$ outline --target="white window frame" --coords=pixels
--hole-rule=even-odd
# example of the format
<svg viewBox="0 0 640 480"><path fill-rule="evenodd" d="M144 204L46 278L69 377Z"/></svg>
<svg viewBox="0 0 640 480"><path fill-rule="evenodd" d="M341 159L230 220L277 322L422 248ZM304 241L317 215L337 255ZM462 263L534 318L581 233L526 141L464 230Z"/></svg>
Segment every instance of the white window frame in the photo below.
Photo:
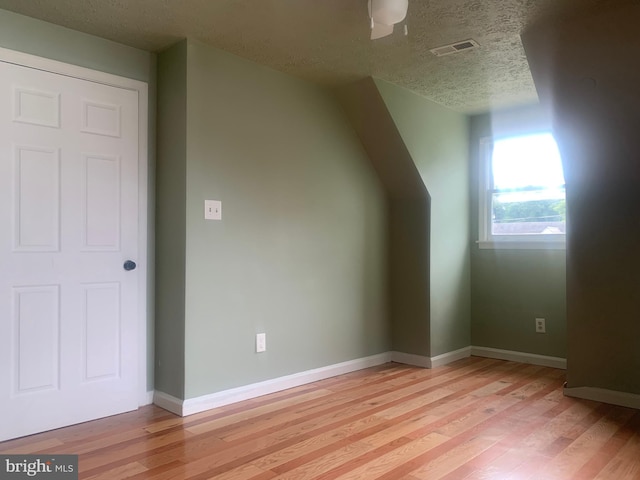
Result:
<svg viewBox="0 0 640 480"><path fill-rule="evenodd" d="M566 234L541 234L519 235L492 235L492 203L494 186L493 184L492 165L491 161L494 141L499 139L490 137L482 137L480 141L479 160L479 187L478 191L479 201L479 236L478 245L480 249L566 249ZM526 133L542 133L540 130Z"/></svg>

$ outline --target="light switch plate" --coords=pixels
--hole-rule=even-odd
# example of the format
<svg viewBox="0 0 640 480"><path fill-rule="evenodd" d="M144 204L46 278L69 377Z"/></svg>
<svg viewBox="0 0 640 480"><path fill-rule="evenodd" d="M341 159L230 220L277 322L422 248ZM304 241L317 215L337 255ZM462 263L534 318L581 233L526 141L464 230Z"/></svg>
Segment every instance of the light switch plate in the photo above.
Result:
<svg viewBox="0 0 640 480"><path fill-rule="evenodd" d="M205 200L205 207L204 218L208 220L222 220L222 208L221 201L213 200Z"/></svg>
<svg viewBox="0 0 640 480"><path fill-rule="evenodd" d="M258 353L265 352L266 350L266 333L259 333L257 334L256 335L256 352Z"/></svg>

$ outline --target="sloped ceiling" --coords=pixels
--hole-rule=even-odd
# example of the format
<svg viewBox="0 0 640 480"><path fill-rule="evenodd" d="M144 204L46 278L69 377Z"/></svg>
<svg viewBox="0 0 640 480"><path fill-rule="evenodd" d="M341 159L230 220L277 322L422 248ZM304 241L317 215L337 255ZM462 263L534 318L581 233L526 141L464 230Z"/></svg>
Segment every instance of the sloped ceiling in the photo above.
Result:
<svg viewBox="0 0 640 480"><path fill-rule="evenodd" d="M410 0L407 19L408 37L398 27L391 38L370 41L367 0L0 0L0 8L23 14L150 51L160 51L182 38L190 37L264 65L320 84L334 86L373 76L411 90L433 101L455 110L472 113L537 101L536 93L519 35L531 22L554 21L584 10L604 10L622 0ZM471 51L439 58L432 55L429 49L470 38L476 40L482 47Z"/></svg>

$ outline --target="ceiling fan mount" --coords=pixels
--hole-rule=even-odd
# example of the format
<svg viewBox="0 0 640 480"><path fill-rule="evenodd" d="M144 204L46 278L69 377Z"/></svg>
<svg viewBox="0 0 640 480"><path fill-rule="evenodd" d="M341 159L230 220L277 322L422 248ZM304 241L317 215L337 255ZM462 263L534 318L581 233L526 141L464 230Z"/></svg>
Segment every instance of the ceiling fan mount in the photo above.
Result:
<svg viewBox="0 0 640 480"><path fill-rule="evenodd" d="M394 25L398 24L404 21L406 17L408 8L408 0L368 0L368 7L371 26L371 40L379 39L392 34L394 30ZM405 35L408 33L406 23L404 26Z"/></svg>

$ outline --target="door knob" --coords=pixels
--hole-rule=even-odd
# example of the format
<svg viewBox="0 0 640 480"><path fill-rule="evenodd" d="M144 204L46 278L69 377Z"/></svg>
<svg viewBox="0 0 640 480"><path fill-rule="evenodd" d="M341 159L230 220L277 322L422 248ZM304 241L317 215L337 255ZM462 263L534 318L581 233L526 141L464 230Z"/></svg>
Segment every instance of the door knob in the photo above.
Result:
<svg viewBox="0 0 640 480"><path fill-rule="evenodd" d="M124 270L129 271L134 270L136 267L137 266L135 262L130 260L126 260L123 266Z"/></svg>

